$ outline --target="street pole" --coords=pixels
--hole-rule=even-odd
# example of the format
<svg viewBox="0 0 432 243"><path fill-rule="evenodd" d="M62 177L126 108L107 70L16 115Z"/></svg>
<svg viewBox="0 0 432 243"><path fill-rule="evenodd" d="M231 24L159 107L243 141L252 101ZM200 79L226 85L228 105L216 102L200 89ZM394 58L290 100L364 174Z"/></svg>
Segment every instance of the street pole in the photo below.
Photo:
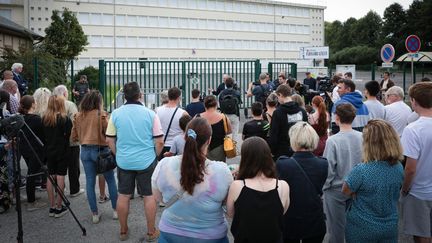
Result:
<svg viewBox="0 0 432 243"><path fill-rule="evenodd" d="M411 54L411 80L413 84L415 83L414 74L414 63L413 58L414 60L413 54Z"/></svg>

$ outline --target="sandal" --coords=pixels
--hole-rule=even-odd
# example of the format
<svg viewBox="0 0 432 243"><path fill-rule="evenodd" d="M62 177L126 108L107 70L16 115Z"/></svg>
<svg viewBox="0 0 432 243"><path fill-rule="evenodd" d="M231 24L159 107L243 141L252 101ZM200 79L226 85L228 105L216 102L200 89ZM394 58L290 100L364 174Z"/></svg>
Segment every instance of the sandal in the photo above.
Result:
<svg viewBox="0 0 432 243"><path fill-rule="evenodd" d="M124 231L126 232L120 232L120 241L126 241L128 238L128 230Z"/></svg>

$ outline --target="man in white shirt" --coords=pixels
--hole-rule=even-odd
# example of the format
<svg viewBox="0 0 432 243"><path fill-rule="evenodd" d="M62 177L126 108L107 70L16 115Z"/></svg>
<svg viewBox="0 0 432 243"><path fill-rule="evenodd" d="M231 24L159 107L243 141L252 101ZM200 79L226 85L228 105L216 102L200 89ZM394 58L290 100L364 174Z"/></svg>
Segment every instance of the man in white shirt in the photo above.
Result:
<svg viewBox="0 0 432 243"><path fill-rule="evenodd" d="M179 122L180 118L184 115L188 115L188 113L184 110L179 107L179 104L181 100L181 91L178 87L173 87L168 90L168 99L169 99L168 103L156 108L155 112L160 119L161 124L164 136L164 147L159 157L159 160L163 158L163 153L168 152L173 144L174 138L178 135L183 133L183 131L180 127Z"/></svg>
<svg viewBox="0 0 432 243"><path fill-rule="evenodd" d="M368 99L364 103L367 107L369 111L370 118L373 119L384 119L385 113L385 108L383 104L379 101L377 99L377 95L379 94L380 90L380 86L378 82L376 81L370 81L365 84L365 88L364 92L365 96Z"/></svg>
<svg viewBox="0 0 432 243"><path fill-rule="evenodd" d="M402 195L401 200L402 204L403 226L404 233L413 236L415 242L432 242L432 236L432 179L431 173L432 169L432 83L416 83L409 90L409 94L414 111L420 116L418 120L408 125L403 132L401 140L402 145L406 159L404 182L402 186Z"/></svg>
<svg viewBox="0 0 432 243"><path fill-rule="evenodd" d="M386 103L389 104L385 106L385 120L389 122L400 136L401 136L404 129L408 123L408 119L412 112L410 107L404 103L404 92L402 88L398 86L393 86L387 90L386 95Z"/></svg>

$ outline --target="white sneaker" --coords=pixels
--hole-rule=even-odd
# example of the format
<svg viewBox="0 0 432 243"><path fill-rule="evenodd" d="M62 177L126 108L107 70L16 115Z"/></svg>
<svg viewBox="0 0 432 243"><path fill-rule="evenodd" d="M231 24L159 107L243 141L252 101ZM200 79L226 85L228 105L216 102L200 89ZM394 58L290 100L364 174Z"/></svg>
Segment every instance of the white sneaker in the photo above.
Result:
<svg viewBox="0 0 432 243"><path fill-rule="evenodd" d="M113 213L113 220L118 220L118 216L117 211L114 210Z"/></svg>
<svg viewBox="0 0 432 243"><path fill-rule="evenodd" d="M77 193L71 194L70 193L70 197L76 197L84 193L85 192L84 189L80 189Z"/></svg>
<svg viewBox="0 0 432 243"><path fill-rule="evenodd" d="M98 214L95 215L94 213L92 216L92 220L93 224L98 224L100 221L100 215Z"/></svg>

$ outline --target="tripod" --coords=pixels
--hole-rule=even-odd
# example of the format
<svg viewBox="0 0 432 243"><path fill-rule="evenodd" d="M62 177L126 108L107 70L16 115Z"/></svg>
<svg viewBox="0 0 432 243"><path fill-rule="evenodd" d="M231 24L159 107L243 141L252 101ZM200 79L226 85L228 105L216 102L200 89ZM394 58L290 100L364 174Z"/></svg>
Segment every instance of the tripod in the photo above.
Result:
<svg viewBox="0 0 432 243"><path fill-rule="evenodd" d="M14 173L15 194L16 200L16 208L18 220L18 227L17 242L22 243L23 241L22 211L21 207L20 188L21 184L20 173L21 170L20 163L17 158L17 152L19 149L20 136L25 140L27 145L30 149L36 160L39 164L42 172L37 173L28 175L27 177L33 177L45 174L54 187L56 192L61 198L65 205L68 209L72 215L74 219L80 228L82 232L83 236L86 236L86 229L82 225L77 218L75 214L70 207L70 202L59 187L56 180L52 176L48 174L47 166L43 164L35 150L32 146L28 138L21 128L18 130L18 136L15 136L12 140L13 165ZM25 122L24 124L28 130L39 144L43 147L44 145L31 129Z"/></svg>

